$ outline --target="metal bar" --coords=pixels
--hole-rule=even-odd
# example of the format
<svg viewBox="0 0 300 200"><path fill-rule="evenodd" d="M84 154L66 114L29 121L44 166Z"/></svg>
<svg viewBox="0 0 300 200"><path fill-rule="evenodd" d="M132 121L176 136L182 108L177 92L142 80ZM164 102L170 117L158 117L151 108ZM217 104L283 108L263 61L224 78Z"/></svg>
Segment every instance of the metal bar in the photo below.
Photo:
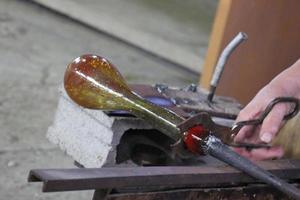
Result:
<svg viewBox="0 0 300 200"><path fill-rule="evenodd" d="M190 186L205 187L228 186L238 185L248 183L260 182L241 172L228 166L220 167L207 166L191 167L172 167L169 166L165 167L146 167L124 168L107 168L85 169L41 169L31 170L29 176L29 182L38 182L40 181L44 183L43 188L43 192L82 190L98 189L140 187L140 186L151 187L185 187ZM300 179L300 160L295 160L291 161L285 160L279 160L277 161L268 161L260 162L259 165L280 178L294 180Z"/></svg>

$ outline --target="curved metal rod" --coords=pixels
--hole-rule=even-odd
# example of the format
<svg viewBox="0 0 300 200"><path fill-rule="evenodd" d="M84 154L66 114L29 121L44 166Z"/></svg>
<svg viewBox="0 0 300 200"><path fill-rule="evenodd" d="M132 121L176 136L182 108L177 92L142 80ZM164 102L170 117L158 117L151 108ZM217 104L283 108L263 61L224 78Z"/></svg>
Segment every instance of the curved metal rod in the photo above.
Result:
<svg viewBox="0 0 300 200"><path fill-rule="evenodd" d="M235 36L235 37L226 47L221 54L219 58L212 78L210 84L210 90L208 96L208 101L211 102L214 96L215 91L221 76L224 69L224 67L229 57L236 48L240 43L247 39L247 35L245 33L241 32Z"/></svg>

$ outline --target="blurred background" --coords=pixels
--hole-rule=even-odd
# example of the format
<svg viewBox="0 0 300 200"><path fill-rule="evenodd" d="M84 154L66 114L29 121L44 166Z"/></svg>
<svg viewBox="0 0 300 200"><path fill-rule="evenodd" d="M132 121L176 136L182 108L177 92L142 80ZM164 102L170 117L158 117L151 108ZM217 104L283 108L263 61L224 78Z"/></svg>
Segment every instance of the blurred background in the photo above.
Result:
<svg viewBox="0 0 300 200"><path fill-rule="evenodd" d="M0 199L8 199L13 200L22 199L26 200L33 199L57 200L70 199L91 199L93 193L87 192L81 192L46 194L41 193L41 184L27 184L27 178L29 170L35 168L54 168L73 167L73 160L56 147L48 142L45 136L48 127L52 122L55 113L58 97L58 87L62 84L64 72L66 65L75 58L83 54L90 53L101 55L107 58L116 65L129 83L138 83L149 84L162 83L174 86L182 87L192 83L198 83L218 1L214 0L161 0L157 1L149 0L50 0L35 0L31 1L21 0L0 0L0 108L0 168L1 172L0 181Z"/></svg>

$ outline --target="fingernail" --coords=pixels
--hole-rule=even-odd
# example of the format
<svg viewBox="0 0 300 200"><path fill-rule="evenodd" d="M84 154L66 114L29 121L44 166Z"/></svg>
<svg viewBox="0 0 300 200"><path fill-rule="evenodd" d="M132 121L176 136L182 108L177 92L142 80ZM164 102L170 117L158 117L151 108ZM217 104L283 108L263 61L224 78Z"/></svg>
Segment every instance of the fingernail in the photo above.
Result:
<svg viewBox="0 0 300 200"><path fill-rule="evenodd" d="M260 139L264 142L267 143L271 142L272 138L272 134L268 132L267 132L263 134Z"/></svg>

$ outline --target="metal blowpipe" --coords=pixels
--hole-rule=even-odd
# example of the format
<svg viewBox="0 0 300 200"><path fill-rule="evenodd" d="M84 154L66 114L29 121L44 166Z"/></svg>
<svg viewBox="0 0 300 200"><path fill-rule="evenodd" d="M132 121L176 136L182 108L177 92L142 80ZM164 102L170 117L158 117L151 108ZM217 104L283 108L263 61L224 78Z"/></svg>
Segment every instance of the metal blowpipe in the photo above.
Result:
<svg viewBox="0 0 300 200"><path fill-rule="evenodd" d="M129 88L124 79L117 69L108 61L104 58L94 55L85 55L77 58L72 62L67 67L64 79L64 85L67 93L73 101L82 106L90 109L113 110L125 110L140 118L145 120L173 140L175 145L181 144L182 148L176 148L179 153L183 153L190 152L196 156L202 153L206 153L217 158L242 171L260 180L273 186L292 197L300 200L300 192L293 186L274 176L265 170L257 166L246 159L238 155L224 144L219 139L212 135L211 131L200 124L196 124L187 131L183 132L178 128L178 124L182 123L185 119L171 111L148 102L136 94Z"/></svg>

